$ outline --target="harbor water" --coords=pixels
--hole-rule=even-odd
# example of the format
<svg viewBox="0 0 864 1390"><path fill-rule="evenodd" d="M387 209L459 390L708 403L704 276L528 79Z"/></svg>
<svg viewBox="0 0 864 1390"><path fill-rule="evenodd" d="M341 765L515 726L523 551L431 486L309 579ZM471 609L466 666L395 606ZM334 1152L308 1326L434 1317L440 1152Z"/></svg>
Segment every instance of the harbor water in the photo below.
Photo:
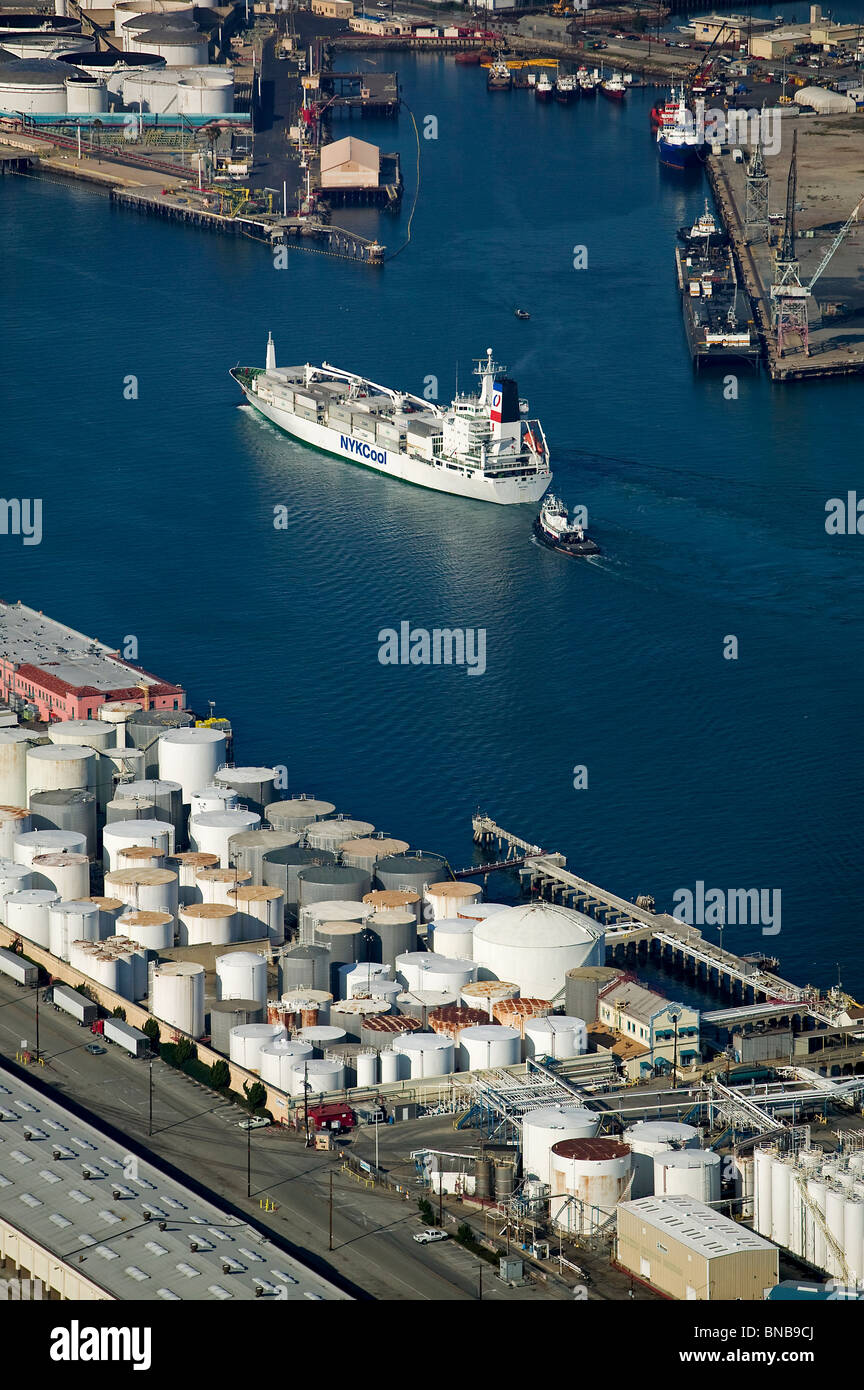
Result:
<svg viewBox="0 0 864 1390"><path fill-rule="evenodd" d="M471 863L470 815L480 807L513 831L567 855L569 868L627 897L650 892L668 910L679 887L781 889L780 934L728 926L724 946L779 955L785 976L819 984L864 989L859 933L862 539L825 534L825 502L857 486L862 384L852 379L779 387L755 373L692 374L672 260L677 229L702 210L704 183L658 167L647 117L655 92L631 92L625 103L538 104L528 92L487 95L483 73L443 57L379 54L378 71L395 65L420 133L421 188L408 246L380 271L294 250L280 271L264 246L114 211L96 191L28 178L6 178L0 200L4 379L7 385L3 495L43 498L43 543L0 537L4 598L28 603L122 648L134 637L142 667L186 685L194 708L211 701L235 723L237 761L285 763L291 790L313 792L421 848L445 852L456 868ZM268 329L283 363L324 360L421 394L436 377L441 401L470 384L471 356L492 345L545 425L558 494L585 507L602 557L573 562L534 544L531 509L486 506L417 490L297 445L240 404L228 367L262 363ZM378 632L401 624L486 630L486 670L381 665ZM418 155L406 111L394 122L341 122L347 131L400 150L407 186L401 214L337 213L396 249L407 239Z"/></svg>

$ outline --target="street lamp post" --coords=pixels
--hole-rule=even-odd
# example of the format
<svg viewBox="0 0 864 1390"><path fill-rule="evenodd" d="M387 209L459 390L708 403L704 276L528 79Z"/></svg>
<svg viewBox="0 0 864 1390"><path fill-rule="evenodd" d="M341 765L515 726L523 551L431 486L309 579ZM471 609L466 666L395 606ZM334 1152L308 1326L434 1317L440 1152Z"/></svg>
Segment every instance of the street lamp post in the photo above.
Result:
<svg viewBox="0 0 864 1390"><path fill-rule="evenodd" d="M251 1197L251 1116L247 1122L247 1197Z"/></svg>
<svg viewBox="0 0 864 1390"><path fill-rule="evenodd" d="M40 987L37 981L35 996L35 1015L36 1037L36 1057L38 1061L40 1056L39 1007L39 989Z"/></svg>
<svg viewBox="0 0 864 1390"><path fill-rule="evenodd" d="M153 1064L151 1060L149 1067L148 1109L148 1135L152 1135L153 1131Z"/></svg>

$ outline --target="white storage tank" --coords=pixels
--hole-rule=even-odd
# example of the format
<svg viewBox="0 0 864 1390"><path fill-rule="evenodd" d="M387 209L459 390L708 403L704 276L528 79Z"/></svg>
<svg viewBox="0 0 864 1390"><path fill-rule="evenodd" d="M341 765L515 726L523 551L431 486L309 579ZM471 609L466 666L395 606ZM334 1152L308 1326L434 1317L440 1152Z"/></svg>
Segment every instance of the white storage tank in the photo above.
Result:
<svg viewBox="0 0 864 1390"><path fill-rule="evenodd" d="M3 920L9 929L33 942L46 950L50 949L49 940L49 908L60 901L59 895L54 891L43 889L27 889L13 892L6 897L3 906Z"/></svg>
<svg viewBox="0 0 864 1390"><path fill-rule="evenodd" d="M146 950L156 952L167 950L174 946L175 920L173 915L162 911L129 908L117 919L116 926L117 933L123 933Z"/></svg>
<svg viewBox="0 0 864 1390"><path fill-rule="evenodd" d="M302 1096L306 1088L310 1097L345 1089L345 1070L342 1062L328 1059L313 1059L309 1061L303 1061L295 1065L292 1072L291 1094L295 1096Z"/></svg>
<svg viewBox="0 0 864 1390"><path fill-rule="evenodd" d="M96 755L93 749L79 744L60 744L48 743L31 748L26 755L27 785L27 803L34 792L56 789L91 789L95 784Z"/></svg>
<svg viewBox="0 0 864 1390"><path fill-rule="evenodd" d="M116 732L112 725L98 719L72 719L59 721L48 726L47 735L51 743L57 745L73 745L103 752L116 747Z"/></svg>
<svg viewBox="0 0 864 1390"><path fill-rule="evenodd" d="M69 948L72 941L88 941L94 943L99 943L99 910L96 905L86 901L57 902L48 908L48 927L49 943L48 948L51 954L66 962L70 960Z"/></svg>
<svg viewBox="0 0 864 1390"><path fill-rule="evenodd" d="M118 784L114 791L115 801L119 801L144 799L156 807L157 818L172 823L175 831L175 844L183 841L185 837L185 818L182 802L182 789L179 783L156 778L130 781Z"/></svg>
<svg viewBox="0 0 864 1390"><path fill-rule="evenodd" d="M168 67L206 66L209 60L209 41L206 35L190 27L172 27L158 23L154 20L153 26L130 36L125 46L132 53L155 54L164 58Z"/></svg>
<svg viewBox="0 0 864 1390"><path fill-rule="evenodd" d="M456 916L470 904L483 898L481 885L459 880L446 880L429 884L424 894L424 918L428 921L433 921L438 918L451 918Z"/></svg>
<svg viewBox="0 0 864 1390"><path fill-rule="evenodd" d="M394 1041L393 1050L406 1058L409 1074L412 1079L448 1075L454 1071L454 1044L451 1038L434 1033L415 1032L401 1037Z"/></svg>
<svg viewBox="0 0 864 1390"><path fill-rule="evenodd" d="M204 899L195 876L203 870L218 867L218 856L194 851L186 851L165 857L164 866L178 875L178 901L183 904Z"/></svg>
<svg viewBox="0 0 864 1390"><path fill-rule="evenodd" d="M522 1172L524 1178L538 1180L547 1184L551 1182L551 1152L554 1145L566 1139L585 1139L597 1137L602 1117L597 1113L576 1105L564 1104L540 1107L525 1114L522 1120Z"/></svg>
<svg viewBox="0 0 864 1390"><path fill-rule="evenodd" d="M38 792L33 793L30 803L30 813L26 823L22 818L18 833L31 829L55 829L81 833L86 839L85 851L89 857L95 858L97 850L97 797L89 789L73 788ZM0 821L3 817L3 808L0 808ZM4 829L0 823L0 833Z"/></svg>
<svg viewBox="0 0 864 1390"><path fill-rule="evenodd" d="M396 976L404 985L406 989L421 989L457 993L476 978L476 967L472 961L453 959L429 952L411 952L395 958Z"/></svg>
<svg viewBox="0 0 864 1390"><path fill-rule="evenodd" d="M859 1285L864 1275L861 1270L864 1265L864 1203L858 1195L847 1194L844 1201L844 1253L852 1277Z"/></svg>
<svg viewBox="0 0 864 1390"><path fill-rule="evenodd" d="M356 1059L356 1076L358 1088L374 1087L378 1082L378 1057L376 1051L371 1050L358 1053Z"/></svg>
<svg viewBox="0 0 864 1390"><path fill-rule="evenodd" d="M129 700L105 701L97 710L97 718L112 725L115 732L115 748L122 749L127 746L127 734L126 725L133 715L141 711L143 707L140 702Z"/></svg>
<svg viewBox="0 0 864 1390"><path fill-rule="evenodd" d="M32 874L29 868L10 859L2 858L0 862L0 904L6 896L32 887ZM0 910L0 920L5 920L2 910Z"/></svg>
<svg viewBox="0 0 864 1390"><path fill-rule="evenodd" d="M476 924L474 932L474 960L480 968L478 979L516 980L523 995L552 1000L563 989L567 970L580 966L603 964L605 956L605 936L602 926L582 913L550 903L536 902L506 909Z"/></svg>
<svg viewBox="0 0 864 1390"><path fill-rule="evenodd" d="M84 835L77 832L54 830L36 830L26 832L15 837L12 856L15 861L28 867L32 866L34 858L43 854L68 852L82 854L86 849L86 839Z"/></svg>
<svg viewBox="0 0 864 1390"><path fill-rule="evenodd" d="M237 913L238 939L255 940L267 938L272 945L279 945L285 940L284 911L284 896L281 889L258 884L240 885L227 893L229 905L234 905Z"/></svg>
<svg viewBox="0 0 864 1390"><path fill-rule="evenodd" d="M790 1238L790 1228L792 1168L781 1156L775 1154L772 1158L772 1197L771 1238L774 1243L788 1248Z"/></svg>
<svg viewBox="0 0 864 1390"><path fill-rule="evenodd" d="M0 110L9 111L26 115L62 115L66 113L66 92L65 83L69 73L69 66L49 58L8 58L0 62Z"/></svg>
<svg viewBox="0 0 864 1390"><path fill-rule="evenodd" d="M432 949L437 953L453 958L473 960L473 939L474 923L468 920L454 917L439 919L430 924L431 940Z"/></svg>
<svg viewBox="0 0 864 1390"><path fill-rule="evenodd" d="M408 1058L390 1048L385 1048L379 1054L380 1081L382 1085L396 1083L408 1075Z"/></svg>
<svg viewBox="0 0 864 1390"><path fill-rule="evenodd" d="M26 808L20 807L0 805L0 857L11 859L13 854L14 844L16 837L29 831L33 828L31 814Z"/></svg>
<svg viewBox="0 0 864 1390"><path fill-rule="evenodd" d="M230 895L239 887L248 883L252 877L248 871L231 868L205 868L198 871L195 876L197 895L194 901L209 903L218 903L234 907L234 902Z"/></svg>
<svg viewBox="0 0 864 1390"><path fill-rule="evenodd" d="M409 912L414 916L416 924L421 920L422 900L421 894L415 891L395 889L376 889L364 895L363 900L370 908L370 912L383 914Z"/></svg>
<svg viewBox="0 0 864 1390"><path fill-rule="evenodd" d="M346 1041L347 1035L343 1028L319 1024L313 1026L301 1028L297 1034L298 1038L308 1043L313 1047L316 1056L322 1056L330 1047Z"/></svg>
<svg viewBox="0 0 864 1390"><path fill-rule="evenodd" d="M524 1020L525 1057L549 1056L555 1059L563 1059L587 1053L587 1027L584 1019L552 1014Z"/></svg>
<svg viewBox="0 0 864 1390"><path fill-rule="evenodd" d="M757 1148L754 1153L754 1229L757 1233L770 1238L771 1222L771 1199L772 1181L771 1152L765 1148Z"/></svg>
<svg viewBox="0 0 864 1390"><path fill-rule="evenodd" d="M238 809L228 811L204 813L189 818L189 841L193 849L219 854L222 867L227 868L231 865L230 841L233 836L242 832L251 830L260 825L260 816L255 812Z"/></svg>
<svg viewBox="0 0 864 1390"><path fill-rule="evenodd" d="M238 808L239 804L236 793L231 788L222 786L208 785L198 790L192 794L189 804L189 816L222 812Z"/></svg>
<svg viewBox="0 0 864 1390"><path fill-rule="evenodd" d="M670 1195L685 1195L709 1205L719 1203L721 1195L721 1156L712 1150L691 1149L659 1153L654 1158L654 1192L655 1196Z"/></svg>
<svg viewBox="0 0 864 1390"><path fill-rule="evenodd" d="M256 1072L260 1071L260 1052L262 1047L286 1036L285 1028L280 1024L262 1023L242 1025L231 1029L230 1035L229 1056L232 1062L248 1070Z"/></svg>
<svg viewBox="0 0 864 1390"><path fill-rule="evenodd" d="M623 1131L623 1141L630 1147L633 1157L634 1180L630 1195L632 1199L653 1195L654 1159L657 1154L672 1150L697 1149L701 1146L699 1131L689 1125L673 1121L657 1120L637 1122Z"/></svg>
<svg viewBox="0 0 864 1390"><path fill-rule="evenodd" d="M176 915L179 906L177 875L173 871L156 867L125 868L104 874L104 886L106 893L119 898L131 907L147 911Z"/></svg>
<svg viewBox="0 0 864 1390"><path fill-rule="evenodd" d="M33 886L41 888L54 888L62 899L79 899L90 895L90 862L85 854L70 852L54 852L34 856L31 867Z"/></svg>
<svg viewBox="0 0 864 1390"><path fill-rule="evenodd" d="M388 967L380 962L354 962L342 964L337 972L341 987L340 999L350 999L356 997L368 997L371 993L372 987L379 979L388 979Z"/></svg>
<svg viewBox="0 0 864 1390"><path fill-rule="evenodd" d="M216 729L192 727L172 729L162 734L158 741L158 766L160 779L179 782L182 788L183 803L189 803L195 792L213 782L216 771L225 761L226 741L224 733ZM160 53L159 49L149 49L145 46L142 51Z"/></svg>
<svg viewBox="0 0 864 1390"><path fill-rule="evenodd" d="M32 734L23 728L5 728L0 728L0 804L15 807L23 807L28 803L26 761L28 751L36 745L36 740Z"/></svg>
<svg viewBox="0 0 864 1390"><path fill-rule="evenodd" d="M233 791L244 805L258 814L259 818L264 815L265 806L272 803L277 775L276 768L249 766L225 766L217 769L213 780L216 785ZM233 76L218 71L191 75L178 81L179 108L180 114L200 114L217 113L231 109L220 105L206 106L207 99L224 100L226 91L233 97ZM194 104L197 92L199 104L197 111ZM206 107L200 106L203 98Z"/></svg>
<svg viewBox="0 0 864 1390"><path fill-rule="evenodd" d="M571 1235L586 1234L595 1231L613 1215L619 1201L630 1197L631 1153L628 1145L616 1139L604 1138L562 1140L553 1146L550 1157L550 1218L558 1229Z"/></svg>
<svg viewBox="0 0 864 1390"><path fill-rule="evenodd" d="M465 903L458 903L456 911L456 916L458 920L477 922L506 910L513 904L492 902L472 901Z"/></svg>
<svg viewBox="0 0 864 1390"><path fill-rule="evenodd" d="M458 1057L460 1070L471 1071L516 1065L521 1059L521 1038L518 1030L497 1024L489 1024L463 1028L459 1035Z"/></svg>
<svg viewBox="0 0 864 1390"><path fill-rule="evenodd" d="M165 856L172 854L174 849L174 827L170 823L154 819L115 821L104 826L103 833L103 860L106 870L111 871L120 868L119 855L121 850L131 847L155 847Z"/></svg>
<svg viewBox="0 0 864 1390"><path fill-rule="evenodd" d="M204 1034L204 1002L205 974L203 965L187 962L170 962L154 965L152 973L152 1011L155 1016L171 1026L196 1039Z"/></svg>
<svg viewBox="0 0 864 1390"><path fill-rule="evenodd" d="M217 999L224 1000L239 998L256 1000L263 1008L267 999L267 961L263 955L247 951L238 951L217 956L215 962Z"/></svg>
<svg viewBox="0 0 864 1390"><path fill-rule="evenodd" d="M281 1038L261 1046L259 1053L259 1063L261 1079L264 1083L290 1094L292 1090L294 1068L303 1063L304 1059L311 1060L313 1056L313 1048L308 1044L295 1040Z"/></svg>
<svg viewBox="0 0 864 1390"><path fill-rule="evenodd" d="M119 0L113 7L114 19L114 33L122 39L124 35L124 27L127 22L138 19L145 15L169 15L175 20L180 15L193 19L193 7L184 0Z"/></svg>
<svg viewBox="0 0 864 1390"><path fill-rule="evenodd" d="M519 984L504 980L478 980L463 986L460 992L460 998L463 1003L472 1008L485 1009L490 1019L494 1017L494 1006L504 1000L518 999L520 992Z"/></svg>
<svg viewBox="0 0 864 1390"><path fill-rule="evenodd" d="M179 946L189 946L210 944L221 945L230 944L237 939L235 931L235 910L228 905L215 903L191 903L179 909Z"/></svg>
<svg viewBox="0 0 864 1390"><path fill-rule="evenodd" d="M340 817L318 821L309 824L306 833L307 844L312 848L337 852L341 844L350 839L372 836L375 828L371 823Z"/></svg>

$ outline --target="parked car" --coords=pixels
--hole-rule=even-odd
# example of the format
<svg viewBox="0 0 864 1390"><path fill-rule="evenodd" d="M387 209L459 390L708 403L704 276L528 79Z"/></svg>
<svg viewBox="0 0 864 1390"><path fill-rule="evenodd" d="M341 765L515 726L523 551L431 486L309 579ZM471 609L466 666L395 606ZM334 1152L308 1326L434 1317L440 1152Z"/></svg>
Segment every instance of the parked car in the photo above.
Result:
<svg viewBox="0 0 864 1390"><path fill-rule="evenodd" d="M107 1054L107 1049L96 1044L90 1044L86 1046L85 1051L90 1054L95 1056Z"/></svg>
<svg viewBox="0 0 864 1390"><path fill-rule="evenodd" d="M424 1244L433 1243L448 1239L448 1234L442 1230L438 1229L430 1228L415 1234L413 1238L417 1243Z"/></svg>
<svg viewBox="0 0 864 1390"><path fill-rule="evenodd" d="M241 1120L238 1126L243 1130L251 1130L270 1126L271 1121L263 1117L253 1117L253 1118Z"/></svg>

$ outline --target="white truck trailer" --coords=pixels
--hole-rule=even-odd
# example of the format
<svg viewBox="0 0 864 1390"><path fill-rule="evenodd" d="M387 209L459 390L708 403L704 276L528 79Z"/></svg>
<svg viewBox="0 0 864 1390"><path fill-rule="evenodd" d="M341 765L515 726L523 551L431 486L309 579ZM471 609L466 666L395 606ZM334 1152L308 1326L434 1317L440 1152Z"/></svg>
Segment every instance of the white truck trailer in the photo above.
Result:
<svg viewBox="0 0 864 1390"><path fill-rule="evenodd" d="M151 1050L150 1041L146 1034L119 1019L111 1017L106 1019L104 1023L103 1036L110 1041L122 1047L134 1057L139 1058L149 1055Z"/></svg>
<svg viewBox="0 0 864 1390"><path fill-rule="evenodd" d="M66 985L59 984L53 987L52 996L55 1008L65 1011L75 1018L80 1026L88 1026L98 1018L98 1006L85 996Z"/></svg>

